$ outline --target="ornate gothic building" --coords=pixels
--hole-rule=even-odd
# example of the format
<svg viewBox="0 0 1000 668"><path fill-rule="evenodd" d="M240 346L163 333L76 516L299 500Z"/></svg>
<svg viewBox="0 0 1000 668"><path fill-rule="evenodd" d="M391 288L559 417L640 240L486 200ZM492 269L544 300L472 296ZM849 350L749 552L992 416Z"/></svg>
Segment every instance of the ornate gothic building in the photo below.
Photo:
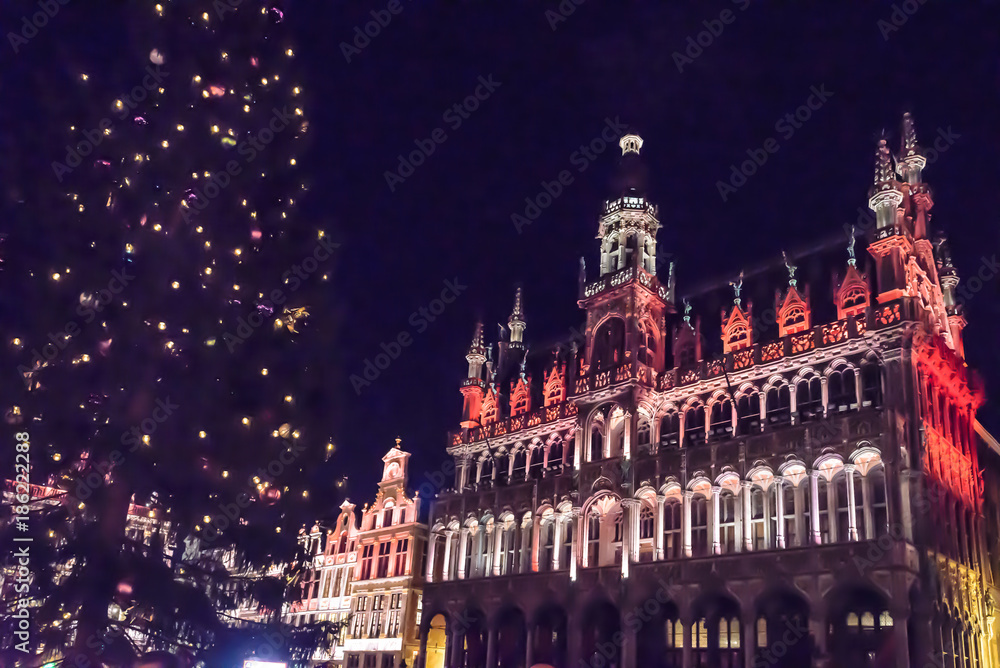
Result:
<svg viewBox="0 0 1000 668"><path fill-rule="evenodd" d="M657 274L658 208L647 198L639 135L624 135L618 179L598 221L600 260L596 276L581 261L579 303L587 318L581 336L556 350L527 354L522 291L494 353L478 325L469 351L460 430L450 436L448 452L456 462L455 488L438 493L431 506L421 653L426 668L512 668L545 664L558 667L785 666L996 668L1000 663L993 634L995 546L986 545L985 506L996 522L996 501L986 499L980 456L996 444L975 420L984 395L962 352L963 311L955 296L959 278L942 235L931 236L932 194L922 175L926 160L907 114L898 155L880 141L868 203L874 214L868 228L678 299L674 266Z"/></svg>

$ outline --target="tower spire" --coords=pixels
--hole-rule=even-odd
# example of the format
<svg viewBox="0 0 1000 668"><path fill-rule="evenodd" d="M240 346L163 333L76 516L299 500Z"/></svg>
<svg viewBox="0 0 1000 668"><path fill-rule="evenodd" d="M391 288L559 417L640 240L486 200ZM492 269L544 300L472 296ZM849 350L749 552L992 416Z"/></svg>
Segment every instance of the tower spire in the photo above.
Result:
<svg viewBox="0 0 1000 668"><path fill-rule="evenodd" d="M892 159L884 134L879 141L876 153L875 172L873 185L869 192L869 207L876 213L877 227L879 231L895 225L896 211L903 198L899 182L894 178L892 166Z"/></svg>
<svg viewBox="0 0 1000 668"><path fill-rule="evenodd" d="M523 341L523 333L526 327L523 311L522 298L522 288L519 286L516 291L514 307L508 321L508 326L510 330L510 342L513 344L521 344Z"/></svg>
<svg viewBox="0 0 1000 668"><path fill-rule="evenodd" d="M918 145L913 118L910 112L903 113L900 152L897 158L897 171L902 178L913 187L921 182L923 169L927 163L924 149Z"/></svg>
<svg viewBox="0 0 1000 668"><path fill-rule="evenodd" d="M477 322L472 342L466 356L466 359L469 365L468 378L473 379L480 379L482 364L486 361L485 348L483 341L483 325L481 321Z"/></svg>

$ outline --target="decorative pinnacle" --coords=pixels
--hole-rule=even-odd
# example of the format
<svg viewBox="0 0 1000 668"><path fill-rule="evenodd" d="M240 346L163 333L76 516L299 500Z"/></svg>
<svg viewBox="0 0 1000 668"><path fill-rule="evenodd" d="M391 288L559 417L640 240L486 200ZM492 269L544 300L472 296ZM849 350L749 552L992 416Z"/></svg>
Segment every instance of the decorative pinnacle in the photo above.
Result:
<svg viewBox="0 0 1000 668"><path fill-rule="evenodd" d="M476 323L476 326L473 339L469 349L467 357L473 357L478 358L485 357L485 349L483 339L483 325L481 321Z"/></svg>
<svg viewBox="0 0 1000 668"><path fill-rule="evenodd" d="M515 322L523 322L522 293L522 288L518 287L516 291L514 307L513 311L509 319L509 324L513 324Z"/></svg>
<svg viewBox="0 0 1000 668"><path fill-rule="evenodd" d="M908 111L903 114L902 129L903 127L902 136L901 157L904 158L916 154L918 148L914 124L912 116Z"/></svg>
<svg viewBox="0 0 1000 668"><path fill-rule="evenodd" d="M795 272L798 267L791 264L786 252L782 249L782 255L785 265L789 272L789 287L796 287L797 281L794 277Z"/></svg>
<svg viewBox="0 0 1000 668"><path fill-rule="evenodd" d="M855 248L856 236L856 227L852 224L849 236L849 240L847 248L849 256L848 265L856 267Z"/></svg>
<svg viewBox="0 0 1000 668"><path fill-rule="evenodd" d="M401 449L401 438L397 436L395 439L395 448L397 449Z"/></svg>
<svg viewBox="0 0 1000 668"><path fill-rule="evenodd" d="M896 168L900 176L908 180L913 184L919 181L921 172L927 163L924 151L917 142L914 122L911 113L907 112L903 115L901 145Z"/></svg>
<svg viewBox="0 0 1000 668"><path fill-rule="evenodd" d="M876 167L875 171L874 184L877 189L886 189L885 186L893 181L893 172L890 152L883 131L883 136L879 141L876 156Z"/></svg>
<svg viewBox="0 0 1000 668"><path fill-rule="evenodd" d="M690 320L691 318L690 314L692 307L688 299L686 297L683 301L684 305L684 315L683 320L684 318L685 323L690 324Z"/></svg>
<svg viewBox="0 0 1000 668"><path fill-rule="evenodd" d="M643 140L639 135L633 134L626 134L620 138L619 143L623 155L630 152L634 152L638 155L643 144Z"/></svg>

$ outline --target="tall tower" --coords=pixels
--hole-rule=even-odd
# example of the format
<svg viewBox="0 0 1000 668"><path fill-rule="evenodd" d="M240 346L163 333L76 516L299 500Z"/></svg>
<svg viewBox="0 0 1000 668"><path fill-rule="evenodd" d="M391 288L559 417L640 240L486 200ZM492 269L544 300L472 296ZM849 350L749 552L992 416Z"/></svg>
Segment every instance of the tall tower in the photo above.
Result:
<svg viewBox="0 0 1000 668"><path fill-rule="evenodd" d="M510 342L512 346L523 346L523 334L526 327L523 310L522 301L522 290L519 286L516 291L514 307L508 321L508 325L510 332Z"/></svg>
<svg viewBox="0 0 1000 668"><path fill-rule="evenodd" d="M581 371L586 375L637 361L648 370L640 372L639 365L632 365L632 374L657 372L664 368L664 315L672 310L669 286L660 284L656 276L656 235L660 227L657 207L645 197L646 169L640 158L643 140L638 134L627 134L620 139L622 154L614 184L614 196L604 203L597 236L600 241L600 279L588 284L583 276L579 305L587 311L587 338L585 356Z"/></svg>
<svg viewBox="0 0 1000 668"><path fill-rule="evenodd" d="M869 192L869 207L876 213L876 228L873 241L869 244L869 251L875 259L877 268L878 302L883 303L903 297L906 280L904 264L913 247L911 234L901 223L902 216L899 207L903 199L902 184L895 179L892 164L892 158L884 136L877 145L874 182Z"/></svg>

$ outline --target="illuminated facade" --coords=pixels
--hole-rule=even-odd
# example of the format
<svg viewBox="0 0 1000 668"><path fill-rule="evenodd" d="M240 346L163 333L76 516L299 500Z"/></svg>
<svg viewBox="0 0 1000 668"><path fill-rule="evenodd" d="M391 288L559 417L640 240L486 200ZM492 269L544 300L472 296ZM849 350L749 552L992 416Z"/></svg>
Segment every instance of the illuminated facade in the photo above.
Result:
<svg viewBox="0 0 1000 668"><path fill-rule="evenodd" d="M329 652L314 657L318 665L336 665L348 668L399 668L404 664L413 666L417 651L427 527L419 522L420 500L418 496L411 498L406 493L409 454L401 449L397 438L396 446L383 457L384 469L375 501L358 512L354 505L345 500L332 530L316 528L303 537L314 556L314 567L304 580L302 600L292 604L284 620L297 626L308 622L327 620L345 623L341 642Z"/></svg>
<svg viewBox="0 0 1000 668"><path fill-rule="evenodd" d="M586 316L581 338L542 355L526 354L524 293L518 291L507 334L492 353L478 325L467 358L461 430L450 436L448 451L457 464L455 486L432 500L421 641L424 668L578 667L784 666L999 668L993 618L996 547L986 547L987 521L997 522L996 498L985 499L982 459L976 412L984 400L979 382L964 362L962 330L966 323L955 293L959 280L943 236L930 240L931 193L922 175L926 162L907 114L898 156L880 141L869 205L873 212L870 228L726 282L677 298L674 265L657 277L658 209L646 198L640 136L625 135L616 190L599 217L599 276L589 276L581 260L579 303ZM855 256L856 239L867 242L868 258Z"/></svg>

